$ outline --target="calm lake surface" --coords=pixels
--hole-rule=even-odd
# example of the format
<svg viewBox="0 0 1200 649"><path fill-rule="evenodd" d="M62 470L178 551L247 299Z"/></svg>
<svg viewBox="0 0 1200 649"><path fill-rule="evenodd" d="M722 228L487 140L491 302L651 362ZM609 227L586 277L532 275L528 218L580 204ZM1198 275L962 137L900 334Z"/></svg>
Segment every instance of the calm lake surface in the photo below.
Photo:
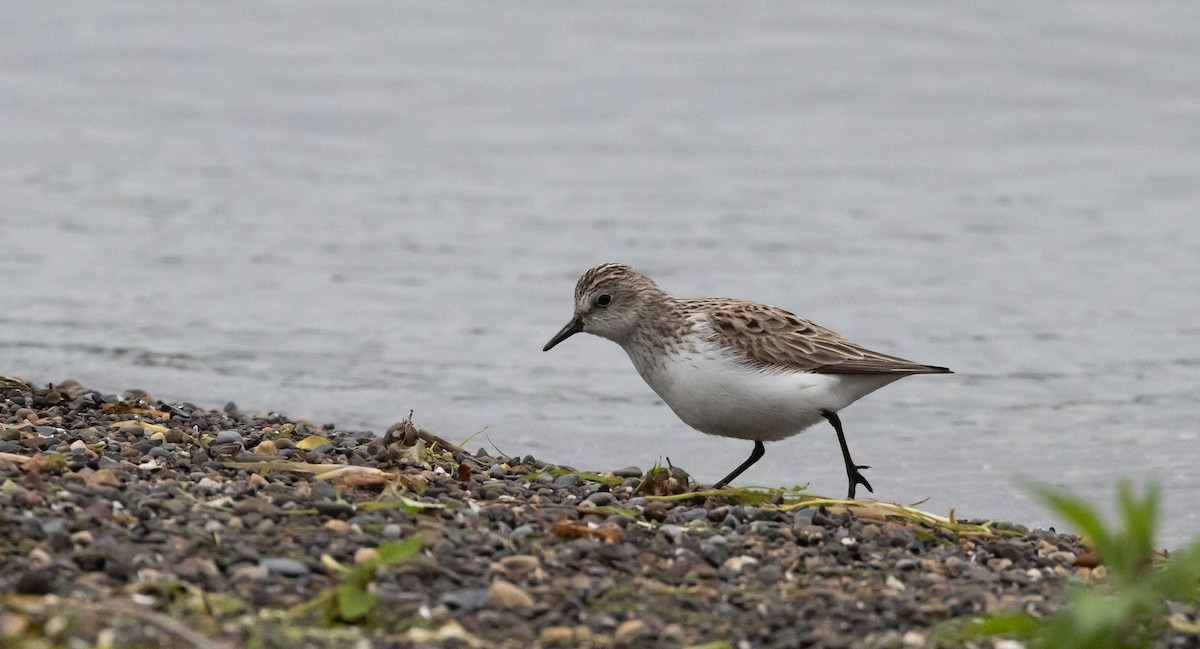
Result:
<svg viewBox="0 0 1200 649"><path fill-rule="evenodd" d="M108 392L142 387L161 399L266 411L380 431L414 410L417 423L455 442L482 429L502 451L600 471L669 458L703 481L715 481L750 453L749 442L703 436L682 424L639 379L619 346L582 335L545 354L540 348L570 317L574 279L589 266L607 261L631 262L678 296L740 296L789 308L874 349L955 369L956 375L907 378L842 411L850 447L882 499L915 503L932 512L1055 525L1016 479L1033 477L1109 504L1117 479L1158 480L1165 495L1164 545L1175 546L1200 533L1200 38L1200 2L960 3L933 8L923 3L449 3L11 2L0 7L0 277L0 372L45 383L71 378ZM846 480L833 429L822 425L771 446L742 482L843 494Z"/></svg>

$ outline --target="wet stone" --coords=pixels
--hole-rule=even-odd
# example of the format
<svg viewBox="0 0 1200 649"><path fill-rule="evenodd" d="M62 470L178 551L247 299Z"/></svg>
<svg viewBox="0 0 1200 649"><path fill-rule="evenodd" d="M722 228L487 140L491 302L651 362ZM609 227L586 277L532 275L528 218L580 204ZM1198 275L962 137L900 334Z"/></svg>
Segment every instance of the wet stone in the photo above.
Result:
<svg viewBox="0 0 1200 649"><path fill-rule="evenodd" d="M236 444L236 445L240 446L244 444L244 438L237 430L221 430L215 437L211 444L212 445Z"/></svg>
<svg viewBox="0 0 1200 649"><path fill-rule="evenodd" d="M313 500L335 500L338 494L335 488L328 481L320 480L313 480L310 485Z"/></svg>
<svg viewBox="0 0 1200 649"><path fill-rule="evenodd" d="M629 466L612 472L614 476L625 478L638 478L643 476L643 472L638 466Z"/></svg>
<svg viewBox="0 0 1200 649"><path fill-rule="evenodd" d="M444 594L439 598L438 602L453 609L471 612L482 609L487 601L489 590L486 588L474 588L470 589L463 589L451 591Z"/></svg>
<svg viewBox="0 0 1200 649"><path fill-rule="evenodd" d="M268 574L275 574L287 577L297 577L309 574L310 570L304 563L288 558L265 558L261 560L259 565L266 570Z"/></svg>
<svg viewBox="0 0 1200 649"><path fill-rule="evenodd" d="M586 501L594 504L598 506L606 506L612 504L614 500L613 494L606 492L596 492L587 497Z"/></svg>
<svg viewBox="0 0 1200 649"><path fill-rule="evenodd" d="M582 482L578 474L571 473L558 476L554 479L553 484L558 487L576 487L581 486Z"/></svg>

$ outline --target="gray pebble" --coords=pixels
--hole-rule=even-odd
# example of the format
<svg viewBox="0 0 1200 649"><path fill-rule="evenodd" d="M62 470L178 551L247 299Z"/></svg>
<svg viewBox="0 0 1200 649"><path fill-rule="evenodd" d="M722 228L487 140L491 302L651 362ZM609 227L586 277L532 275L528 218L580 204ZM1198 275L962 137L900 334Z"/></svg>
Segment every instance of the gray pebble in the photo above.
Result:
<svg viewBox="0 0 1200 649"><path fill-rule="evenodd" d="M566 487L575 487L580 486L581 480L578 474L571 473L573 474L566 474L556 477L553 483L555 486Z"/></svg>
<svg viewBox="0 0 1200 649"><path fill-rule="evenodd" d="M670 538L674 541L679 539L685 532L683 528L677 525L667 524L669 525L664 525L659 528L659 532Z"/></svg>
<svg viewBox="0 0 1200 649"><path fill-rule="evenodd" d="M314 503L313 508L317 510L321 515L340 518L348 518L354 514L354 508L350 505L345 503L332 500L322 500ZM315 497L316 489L313 489Z"/></svg>
<svg viewBox="0 0 1200 649"><path fill-rule="evenodd" d="M314 501L319 500L335 500L337 497L337 490L327 481L314 479L311 483L311 487L312 497Z"/></svg>
<svg viewBox="0 0 1200 649"><path fill-rule="evenodd" d="M280 558L265 558L260 561L259 565L270 573L288 577L296 577L305 575L310 573L308 566L301 562L288 558Z"/></svg>
<svg viewBox="0 0 1200 649"><path fill-rule="evenodd" d="M42 530L46 535L50 535L64 533L66 529L66 523L61 519L53 519L44 522L41 524Z"/></svg>
<svg viewBox="0 0 1200 649"><path fill-rule="evenodd" d="M608 492L596 492L587 497L586 501L594 504L598 506L606 506L611 504L615 500L612 494Z"/></svg>
<svg viewBox="0 0 1200 649"><path fill-rule="evenodd" d="M625 478L630 478L641 477L643 474L642 470L636 466L629 466L612 472L614 476Z"/></svg>
<svg viewBox="0 0 1200 649"><path fill-rule="evenodd" d="M243 436L237 430L221 430L216 436L211 445L236 444L240 446L244 444Z"/></svg>
<svg viewBox="0 0 1200 649"><path fill-rule="evenodd" d="M799 523L812 524L812 516L814 516L817 511L814 507L801 507L803 508L792 512L792 523Z"/></svg>
<svg viewBox="0 0 1200 649"><path fill-rule="evenodd" d="M532 524L524 524L513 529L509 536L509 540L513 542L518 542L530 536L534 531Z"/></svg>
<svg viewBox="0 0 1200 649"><path fill-rule="evenodd" d="M722 539L722 543L712 543L710 539L701 543L699 548L701 556L713 567L720 567L729 556L729 552L725 545L723 537L713 537Z"/></svg>
<svg viewBox="0 0 1200 649"><path fill-rule="evenodd" d="M756 507L747 505L743 505L732 508L731 513L737 516L742 520L749 521L754 520L758 515L760 510Z"/></svg>
<svg viewBox="0 0 1200 649"><path fill-rule="evenodd" d="M487 599L488 589L484 588L475 588L473 589L465 589L447 592L439 599L439 603L458 610L472 612L483 608Z"/></svg>

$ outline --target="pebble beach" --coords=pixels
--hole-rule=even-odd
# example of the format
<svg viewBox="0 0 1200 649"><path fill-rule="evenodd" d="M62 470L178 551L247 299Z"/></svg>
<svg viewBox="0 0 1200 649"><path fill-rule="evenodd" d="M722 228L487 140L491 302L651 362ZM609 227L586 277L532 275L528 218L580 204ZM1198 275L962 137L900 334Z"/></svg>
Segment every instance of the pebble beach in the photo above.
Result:
<svg viewBox="0 0 1200 649"><path fill-rule="evenodd" d="M406 419L385 431L350 431L272 413L244 414L232 401L219 411L157 400L142 390L106 395L70 381L39 387L6 378L0 391L0 646L235 647L878 647L934 646L948 622L1006 610L1049 612L1059 606L1068 579L1093 580L1105 572L1077 537L1008 523L937 516L904 506L867 500L850 503L794 489L704 491L676 467L563 467L493 449L468 451Z"/></svg>

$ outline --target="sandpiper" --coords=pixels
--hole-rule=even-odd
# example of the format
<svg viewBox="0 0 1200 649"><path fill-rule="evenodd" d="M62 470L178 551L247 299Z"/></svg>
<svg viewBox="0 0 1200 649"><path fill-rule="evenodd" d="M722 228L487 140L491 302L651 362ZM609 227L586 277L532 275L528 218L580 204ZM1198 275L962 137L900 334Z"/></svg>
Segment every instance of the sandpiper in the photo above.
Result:
<svg viewBox="0 0 1200 649"><path fill-rule="evenodd" d="M837 412L864 396L907 375L950 373L946 367L926 365L869 350L784 309L743 300L724 298L680 299L663 292L650 278L626 264L608 263L587 270L576 283L573 319L543 347L546 352L573 334L587 332L621 344L643 379L685 423L703 433L755 441L750 457L714 486L722 488L764 456L764 442L788 438L826 419L837 433L849 482L848 498L853 499L859 483L873 493L873 489L860 470L870 467L853 463Z"/></svg>

